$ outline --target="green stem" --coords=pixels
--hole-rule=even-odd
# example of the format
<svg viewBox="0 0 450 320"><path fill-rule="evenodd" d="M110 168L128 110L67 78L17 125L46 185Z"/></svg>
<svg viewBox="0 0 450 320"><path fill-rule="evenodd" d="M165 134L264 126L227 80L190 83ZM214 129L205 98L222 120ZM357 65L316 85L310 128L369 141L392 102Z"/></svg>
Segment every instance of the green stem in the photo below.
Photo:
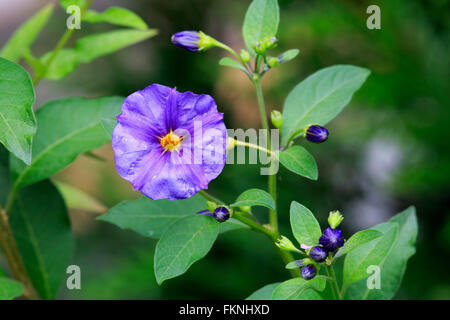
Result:
<svg viewBox="0 0 450 320"><path fill-rule="evenodd" d="M55 48L49 58L44 65L44 70L40 73L36 73L32 80L33 85L36 86L39 81L44 77L47 72L48 68L52 65L51 64L66 44L72 35L75 31L75 29L67 29L63 35L58 42ZM80 13L80 19L84 13L90 8L93 2L93 0L88 0L86 4L82 9Z"/></svg>
<svg viewBox="0 0 450 320"><path fill-rule="evenodd" d="M255 85L258 103L261 119L262 126L266 131L266 140L267 142L268 150L272 155L271 149L271 145L268 120L267 117L265 103L261 83L259 77L255 77L254 81L253 81ZM268 178L268 189L269 193L272 197L276 203L277 198L276 187L277 189L276 182L276 174L271 174ZM277 214L276 210L270 209L269 214L269 218L270 224L274 230L278 233L278 223Z"/></svg>
<svg viewBox="0 0 450 320"><path fill-rule="evenodd" d="M15 279L22 283L24 287L24 291L23 296L26 299L39 299L39 296L35 289L27 271L20 252L15 239L11 228L9 222L8 216L4 210L0 206L0 245L2 249L12 275Z"/></svg>
<svg viewBox="0 0 450 320"><path fill-rule="evenodd" d="M265 148L258 145L257 145L243 141L237 140L235 140L235 144L236 146L238 145L245 146L250 148L257 149L263 151L271 156L275 156L275 152L274 154L271 150Z"/></svg>
<svg viewBox="0 0 450 320"><path fill-rule="evenodd" d="M263 234L269 238L271 242L276 248L285 265L295 260L291 253L280 249L274 245L279 236L278 231L276 231L271 228L266 227L260 224L256 221L248 217L242 212L237 211L233 213L233 218L243 223L248 226L255 231ZM203 196L206 200L215 202L219 204L224 204L224 202L211 195L202 189L199 194ZM300 269L290 269L291 277L300 277Z"/></svg>
<svg viewBox="0 0 450 320"><path fill-rule="evenodd" d="M331 282L331 287L334 299L337 300L342 300L340 293L340 292L337 281L336 274L335 274L333 266L326 266L326 271L328 276L333 279Z"/></svg>

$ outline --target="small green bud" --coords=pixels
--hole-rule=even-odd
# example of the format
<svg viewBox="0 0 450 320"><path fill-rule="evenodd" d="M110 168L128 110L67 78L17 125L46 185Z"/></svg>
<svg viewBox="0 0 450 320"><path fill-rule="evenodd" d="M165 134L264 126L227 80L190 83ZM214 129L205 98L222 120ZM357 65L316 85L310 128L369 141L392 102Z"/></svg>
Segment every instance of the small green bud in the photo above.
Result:
<svg viewBox="0 0 450 320"><path fill-rule="evenodd" d="M276 67L278 66L280 62L278 58L274 57L269 57L268 60L268 65L272 68Z"/></svg>
<svg viewBox="0 0 450 320"><path fill-rule="evenodd" d="M268 50L276 47L278 39L274 36L270 36L258 41L252 46L256 53L262 55L264 55L266 52Z"/></svg>
<svg viewBox="0 0 450 320"><path fill-rule="evenodd" d="M273 110L271 113L271 121L274 126L279 129L281 128L283 123L282 114L277 110Z"/></svg>
<svg viewBox="0 0 450 320"><path fill-rule="evenodd" d="M337 211L331 211L328 218L328 222L331 228L334 229L338 227L343 220L344 218L339 211L335 210Z"/></svg>
<svg viewBox="0 0 450 320"><path fill-rule="evenodd" d="M259 78L258 74L255 73L252 77L252 80L255 81L259 80Z"/></svg>
<svg viewBox="0 0 450 320"><path fill-rule="evenodd" d="M251 57L250 58L250 53L246 50L242 49L240 53L240 56L242 60L244 63L248 63L249 62Z"/></svg>
<svg viewBox="0 0 450 320"><path fill-rule="evenodd" d="M278 239L275 244L281 249L283 250L290 251L299 252L300 250L296 248L293 244L287 237L284 236L280 236L282 237Z"/></svg>
<svg viewBox="0 0 450 320"><path fill-rule="evenodd" d="M218 206L215 202L209 201L207 201L207 207L210 212L214 212L215 210Z"/></svg>
<svg viewBox="0 0 450 320"><path fill-rule="evenodd" d="M278 39L274 36L270 36L272 37L268 37L263 40L266 50L272 49L276 47L278 42Z"/></svg>
<svg viewBox="0 0 450 320"><path fill-rule="evenodd" d="M239 207L241 211L248 213L252 212L251 211L251 206L241 206L243 207Z"/></svg>
<svg viewBox="0 0 450 320"><path fill-rule="evenodd" d="M263 55L265 53L266 49L262 42L260 41L258 41L252 46L254 50L257 54Z"/></svg>

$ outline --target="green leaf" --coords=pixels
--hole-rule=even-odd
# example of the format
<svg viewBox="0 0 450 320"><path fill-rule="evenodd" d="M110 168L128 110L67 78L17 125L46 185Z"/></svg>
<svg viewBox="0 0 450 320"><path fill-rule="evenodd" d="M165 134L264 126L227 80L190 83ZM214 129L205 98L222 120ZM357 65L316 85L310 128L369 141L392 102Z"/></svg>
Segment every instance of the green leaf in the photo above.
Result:
<svg viewBox="0 0 450 320"><path fill-rule="evenodd" d="M120 113L123 97L106 97L95 99L73 98L55 100L47 103L38 110L36 115L39 126L33 143L33 160L28 168L15 158L11 158L11 169L16 189L44 179L56 173L74 161L78 155L92 149L98 148L111 139L103 127L101 120L105 118L112 117Z"/></svg>
<svg viewBox="0 0 450 320"><path fill-rule="evenodd" d="M192 215L179 220L170 226L163 234L156 247L154 269L157 282L159 285L165 280L178 276L186 272L191 265L202 258L208 253L217 237L219 229L219 223L210 217L198 215Z"/></svg>
<svg viewBox="0 0 450 320"><path fill-rule="evenodd" d="M99 57L112 53L121 49L137 43L156 35L157 31L154 29L146 30L118 30L102 33L86 36L81 38L76 41L74 48L61 50L48 68L45 78L53 80L58 80L64 77L73 71L79 63L88 63ZM41 57L41 62L45 64L53 53L48 52Z"/></svg>
<svg viewBox="0 0 450 320"><path fill-rule="evenodd" d="M276 287L277 287L282 283L279 282L275 283L269 284L261 288L250 295L250 296L245 299L247 300L271 300L272 298L273 293Z"/></svg>
<svg viewBox="0 0 450 320"><path fill-rule="evenodd" d="M290 220L292 231L295 237L299 244L305 244L309 246L317 245L320 237L322 235L319 223L318 222L310 210L305 207L297 202L293 201L290 208Z"/></svg>
<svg viewBox="0 0 450 320"><path fill-rule="evenodd" d="M111 138L112 137L113 131L115 127L117 124L117 119L106 119L106 118L101 120L103 126L105 130L108 134Z"/></svg>
<svg viewBox="0 0 450 320"><path fill-rule="evenodd" d="M23 286L20 282L4 277L0 277L0 300L11 300L22 295L23 293Z"/></svg>
<svg viewBox="0 0 450 320"><path fill-rule="evenodd" d="M219 233L223 233L236 230L245 229L249 229L249 226L248 226L237 220L233 218L231 218L225 222L219 224Z"/></svg>
<svg viewBox="0 0 450 320"><path fill-rule="evenodd" d="M144 30L148 29L147 24L138 15L131 11L127 9L113 6L104 11L100 13L93 10L89 10L83 15L82 19L90 23L97 23L106 22L111 24L116 25L134 28Z"/></svg>
<svg viewBox="0 0 450 320"><path fill-rule="evenodd" d="M299 54L300 50L296 49L292 49L288 50L279 55L278 58L280 61L280 63L284 63L289 61L293 59Z"/></svg>
<svg viewBox="0 0 450 320"><path fill-rule="evenodd" d="M338 65L330 67L324 68L313 74L297 85L289 94L285 102L283 109L282 144L287 145L289 141L297 137L305 126L312 124L324 125L338 115L341 111L350 101L354 92L360 88L370 73L369 69L348 65Z"/></svg>
<svg viewBox="0 0 450 320"><path fill-rule="evenodd" d="M72 209L82 210L92 212L106 212L107 208L100 201L96 199L92 196L77 188L73 186L60 182L56 182L55 185L62 196L67 206Z"/></svg>
<svg viewBox="0 0 450 320"><path fill-rule="evenodd" d="M278 153L278 157L281 164L289 170L299 175L303 176L312 180L318 180L318 171L316 163L312 155L304 148L300 146L293 146L283 151Z"/></svg>
<svg viewBox="0 0 450 320"><path fill-rule="evenodd" d="M381 289L368 289L366 278L352 284L347 291L347 297L351 299L378 299L385 300L392 299L399 288L404 274L406 270L408 260L415 252L415 245L418 229L415 207L411 207L395 216L386 223L375 226L374 229L386 233L391 225L396 225L399 227L397 236L389 252L379 264L381 275L380 273ZM357 250L364 250L362 245ZM356 250L348 254L353 254Z"/></svg>
<svg viewBox="0 0 450 320"><path fill-rule="evenodd" d="M397 224L391 224L387 223L383 236L357 248L348 254L344 262L344 275L343 286L344 290L352 283L365 278L368 277L367 268L372 265L378 266L383 263L386 257L392 249L395 244L398 234L399 229Z"/></svg>
<svg viewBox="0 0 450 320"><path fill-rule="evenodd" d="M358 232L354 234L346 241L344 246L340 249L336 255L336 257L345 255L353 250L366 243L378 238L383 235L382 234L382 233L376 230L370 229L366 230L363 230Z"/></svg>
<svg viewBox="0 0 450 320"><path fill-rule="evenodd" d="M78 7L83 8L86 4L86 0L60 0L61 5L66 11L69 6L73 5L80 6Z"/></svg>
<svg viewBox="0 0 450 320"><path fill-rule="evenodd" d="M311 288L313 288L318 291L322 291L325 289L326 281L323 277L316 277L310 280L305 280L302 278L294 278L286 281L280 284L274 291L272 297L273 300L320 300L322 299L318 293Z"/></svg>
<svg viewBox="0 0 450 320"><path fill-rule="evenodd" d="M38 35L49 19L52 13L54 5L52 4L48 4L36 13L17 29L5 45L0 53L0 56L11 61L15 62L19 61L22 56L23 51L27 49L31 46Z"/></svg>
<svg viewBox="0 0 450 320"><path fill-rule="evenodd" d="M219 61L219 65L229 67L238 69L243 71L246 73L248 73L247 69L240 63L233 59L228 57L224 57Z"/></svg>
<svg viewBox="0 0 450 320"><path fill-rule="evenodd" d="M230 206L234 207L257 206L263 206L273 210L275 210L275 203L273 199L270 194L263 190L257 189L249 189L241 194L236 200L237 201Z"/></svg>
<svg viewBox="0 0 450 320"><path fill-rule="evenodd" d="M295 260L288 263L285 267L287 269L296 269L301 267L302 265L303 267L303 259L298 259L300 260Z"/></svg>
<svg viewBox="0 0 450 320"><path fill-rule="evenodd" d="M26 71L16 64L0 57L0 141L9 151L13 153L20 159L28 164L31 162L31 149L33 137L36 131L36 120L32 107L35 97L34 90L29 76Z"/></svg>
<svg viewBox="0 0 450 320"><path fill-rule="evenodd" d="M25 265L34 285L43 299L53 299L66 275L66 269L70 262L73 253L74 243L66 206L60 194L50 181L47 180L23 189L17 196L10 215L10 223L20 251L24 259Z"/></svg>
<svg viewBox="0 0 450 320"><path fill-rule="evenodd" d="M6 202L10 189L10 182L9 159L9 154L5 148L1 145L0 146L0 206L4 207L6 206Z"/></svg>
<svg viewBox="0 0 450 320"><path fill-rule="evenodd" d="M143 197L137 200L125 201L112 208L104 215L97 218L99 220L111 223L123 229L130 229L144 236L150 237L158 239L166 231L168 227L176 221L187 216L195 215L195 213L205 209L206 206L205 201L200 195L196 195L188 199L174 201L166 200L152 200L146 197Z"/></svg>
<svg viewBox="0 0 450 320"><path fill-rule="evenodd" d="M250 53L254 56L255 54L252 46L258 41L268 37L275 36L277 33L279 21L279 8L277 0L253 0L246 13L243 26L243 35L244 41Z"/></svg>

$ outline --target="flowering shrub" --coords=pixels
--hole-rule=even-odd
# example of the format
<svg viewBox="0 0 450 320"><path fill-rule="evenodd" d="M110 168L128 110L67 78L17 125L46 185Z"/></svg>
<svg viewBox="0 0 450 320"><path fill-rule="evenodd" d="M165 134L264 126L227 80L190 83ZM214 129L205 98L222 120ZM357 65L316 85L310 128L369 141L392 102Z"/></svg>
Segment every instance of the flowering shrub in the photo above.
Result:
<svg viewBox="0 0 450 320"><path fill-rule="evenodd" d="M350 65L336 65L319 70L295 86L286 98L282 112L273 111L270 118L274 129L270 130L261 82L265 74L295 58L300 50L290 49L273 56L268 54L281 45L276 37L280 18L277 0L253 0L245 16L242 36L247 47L239 52L201 31L180 31L170 39L178 47L194 52L217 48L224 50L232 56L221 58L220 65L245 73L254 86L266 144L255 144L228 136L221 113L211 95L183 92L158 84L152 84L125 97L107 97L94 99L70 98L47 102L35 113L32 108L35 99L34 86L42 79L60 79L72 72L78 63L87 63L96 58L155 35L139 17L126 9L113 7L102 13L89 9L92 1L60 0L63 7L75 4L82 6L81 13L87 23L107 22L127 28L79 38L73 48L64 48L72 33L69 29L54 49L38 59L29 49L37 33L49 18L53 9L52 5L46 6L16 32L2 50L0 62L0 141L5 148L0 149L1 202L0 241L13 278L0 275L1 298L54 298L61 284L74 247L65 201L49 178L71 163L79 156L108 142L112 142L117 173L143 194L142 199L121 202L98 219L158 240L154 258L154 271L158 284L184 274L192 264L206 256L220 234L238 229L258 232L265 235L278 251L292 278L281 283L269 284L249 295L248 299L391 299L399 287L409 258L414 254L417 225L414 207L409 208L386 222L348 236L338 228L345 218L337 211L332 211L324 232L310 209L293 200L290 207L290 224L297 246L278 230L278 215L287 215L277 209L277 173L272 164L279 163L294 174L313 180L318 180L318 167L313 157L300 142L322 143L333 137L324 126L341 112L371 73L367 69ZM208 183L219 176L235 146L249 147L269 157L268 190L250 189L237 196L233 203L225 203L219 196L207 193ZM260 223L251 210L256 206L268 208L267 223ZM23 57L33 71L33 79L17 63ZM334 265L344 256L342 279L336 276ZM280 134L281 148L272 141ZM369 270L380 270L373 277Z"/></svg>

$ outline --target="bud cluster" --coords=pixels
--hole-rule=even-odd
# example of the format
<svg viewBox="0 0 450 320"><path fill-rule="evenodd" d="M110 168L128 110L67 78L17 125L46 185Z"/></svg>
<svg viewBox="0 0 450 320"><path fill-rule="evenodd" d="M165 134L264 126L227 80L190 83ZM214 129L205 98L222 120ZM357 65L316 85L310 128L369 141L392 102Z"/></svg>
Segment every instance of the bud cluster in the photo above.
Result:
<svg viewBox="0 0 450 320"><path fill-rule="evenodd" d="M303 259L302 264L301 276L306 280L313 279L316 275L321 263L327 262L328 258L333 256L337 249L343 246L345 241L342 235L342 230L336 229L343 220L343 216L337 211L331 211L328 220L330 226L326 229L318 240L318 245L312 247L307 251L309 258Z"/></svg>

